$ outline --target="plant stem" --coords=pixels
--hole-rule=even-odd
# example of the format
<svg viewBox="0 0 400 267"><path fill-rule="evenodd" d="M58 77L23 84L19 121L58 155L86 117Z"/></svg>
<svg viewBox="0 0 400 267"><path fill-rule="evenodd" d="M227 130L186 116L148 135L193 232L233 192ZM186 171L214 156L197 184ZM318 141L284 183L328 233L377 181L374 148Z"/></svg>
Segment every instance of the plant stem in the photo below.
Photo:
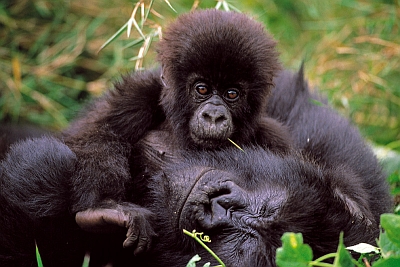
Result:
<svg viewBox="0 0 400 267"><path fill-rule="evenodd" d="M220 263L221 267L226 267L225 265L219 257L200 239L195 234L188 231L184 229L183 228L183 232L187 235L193 238L204 248Z"/></svg>
<svg viewBox="0 0 400 267"><path fill-rule="evenodd" d="M336 257L337 255L337 253L329 253L331 254L327 254L315 260L310 262L311 267L312 266L327 267L332 267L333 265L329 263L327 263L321 262L327 259Z"/></svg>

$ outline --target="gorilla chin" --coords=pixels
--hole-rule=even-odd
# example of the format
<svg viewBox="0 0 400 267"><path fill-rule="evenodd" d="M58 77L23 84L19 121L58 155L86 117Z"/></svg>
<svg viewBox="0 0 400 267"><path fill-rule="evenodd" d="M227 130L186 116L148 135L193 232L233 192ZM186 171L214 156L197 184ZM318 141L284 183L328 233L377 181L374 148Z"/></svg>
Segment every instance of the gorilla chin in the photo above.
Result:
<svg viewBox="0 0 400 267"><path fill-rule="evenodd" d="M184 266L193 255L199 254L205 262L209 261L214 262L213 258L192 239L182 234L183 229L190 231L195 230L210 236L212 242L207 244L224 262L228 266L275 266L275 251L281 244L280 238L285 231L302 232L305 241L312 246L316 257L336 250L339 233L344 231L346 245L356 244L360 241L373 241L379 230L367 206L360 202L350 193L345 196L334 193L340 190L334 181L340 180L344 183L353 177L336 175L327 170L323 170L299 155L288 156L283 158L259 148L247 147L244 152L236 153L234 148L216 152L197 153L201 155L183 155L178 164L173 164L163 169L162 173L151 178L150 209L155 213L158 219L156 224L163 236L169 236L167 241L160 240L153 253L154 259L150 266L165 266L166 258L177 266ZM348 206L356 204L359 214L352 213ZM175 240L173 246L168 240Z"/></svg>

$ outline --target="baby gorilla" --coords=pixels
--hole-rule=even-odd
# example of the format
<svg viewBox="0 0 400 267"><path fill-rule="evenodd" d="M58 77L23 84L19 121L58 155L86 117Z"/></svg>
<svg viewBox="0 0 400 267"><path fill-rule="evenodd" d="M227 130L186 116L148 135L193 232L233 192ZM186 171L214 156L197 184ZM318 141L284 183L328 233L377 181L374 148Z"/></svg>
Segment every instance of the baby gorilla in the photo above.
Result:
<svg viewBox="0 0 400 267"><path fill-rule="evenodd" d="M184 147L217 148L229 145L228 137L240 145L255 143L275 151L284 151L289 146L285 133L277 123L265 116L266 102L273 84L273 79L280 67L274 41L265 31L263 25L252 20L242 14L212 10L208 10L181 16L175 23L168 27L158 47L158 58L162 68L161 79L164 86L162 90L161 105L166 116L169 129L178 140L178 146Z"/></svg>
<svg viewBox="0 0 400 267"><path fill-rule="evenodd" d="M127 223L118 222L128 229L128 236L124 246L136 245L138 254L149 246L152 235L143 228L138 237L133 229L144 225L139 209L122 204L126 199L125 195L131 182L149 163L135 160L134 156L141 153L136 144L147 133L153 129L163 129L173 148L184 150L214 150L232 145L229 139L240 145L255 144L279 154L287 154L291 146L290 137L284 126L268 116L266 112L268 96L273 85L273 79L280 67L274 41L265 31L263 26L243 14L213 10L205 10L183 15L168 27L158 47L158 60L162 66L158 69L133 74L126 77L100 99L94 102L63 134L63 141L75 154L78 160L72 179L71 213L75 213L90 208L107 207L120 210L130 219Z"/></svg>

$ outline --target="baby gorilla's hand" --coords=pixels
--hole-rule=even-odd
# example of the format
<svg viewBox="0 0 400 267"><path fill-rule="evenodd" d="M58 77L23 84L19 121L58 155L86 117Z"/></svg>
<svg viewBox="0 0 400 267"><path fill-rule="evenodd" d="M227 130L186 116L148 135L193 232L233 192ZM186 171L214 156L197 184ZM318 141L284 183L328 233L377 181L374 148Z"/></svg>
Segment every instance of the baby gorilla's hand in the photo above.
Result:
<svg viewBox="0 0 400 267"><path fill-rule="evenodd" d="M123 244L124 247L136 246L134 253L136 255L142 252L144 252L150 249L152 240L156 235L150 223L154 216L153 213L146 209L130 203L122 203L120 204L114 204L109 207L91 208L77 213L75 218L76 222L83 230L91 232L112 232L116 230L116 228L123 227L128 229L127 231L126 238Z"/></svg>

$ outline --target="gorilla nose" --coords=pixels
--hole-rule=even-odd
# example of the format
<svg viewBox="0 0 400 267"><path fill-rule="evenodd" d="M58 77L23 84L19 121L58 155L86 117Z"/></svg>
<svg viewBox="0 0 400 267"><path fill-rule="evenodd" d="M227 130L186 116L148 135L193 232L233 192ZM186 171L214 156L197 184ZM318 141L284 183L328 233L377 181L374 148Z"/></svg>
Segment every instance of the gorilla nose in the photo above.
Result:
<svg viewBox="0 0 400 267"><path fill-rule="evenodd" d="M209 229L219 227L224 227L232 224L232 213L238 210L243 210L246 206L244 194L243 190L232 182L226 182L222 187L217 189L209 194L209 204L205 208L205 212L204 217L201 218L199 222L204 229Z"/></svg>
<svg viewBox="0 0 400 267"><path fill-rule="evenodd" d="M228 119L225 114L225 109L218 107L215 108L210 110L203 111L201 115L201 117L206 123L217 126L217 127L221 125L228 120Z"/></svg>

